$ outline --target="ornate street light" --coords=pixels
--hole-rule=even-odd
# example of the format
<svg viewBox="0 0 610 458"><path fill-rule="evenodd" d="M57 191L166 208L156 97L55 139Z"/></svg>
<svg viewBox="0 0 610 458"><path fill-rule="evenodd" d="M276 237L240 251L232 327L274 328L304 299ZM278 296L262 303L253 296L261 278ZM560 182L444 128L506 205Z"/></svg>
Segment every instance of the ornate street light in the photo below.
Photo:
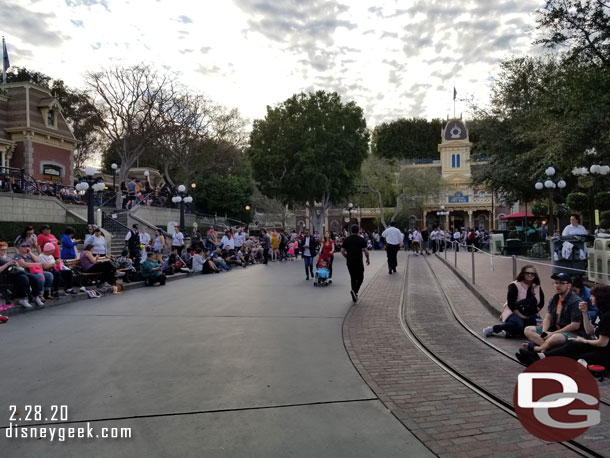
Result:
<svg viewBox="0 0 610 458"><path fill-rule="evenodd" d="M116 173L118 166L116 163L112 163L111 166L112 171L113 175L113 192L116 193Z"/></svg>
<svg viewBox="0 0 610 458"><path fill-rule="evenodd" d="M95 168L89 166L85 168L86 176L82 178L80 182L75 187L78 192L85 192L88 207L87 218L88 224L94 224L94 193L104 191L105 185L101 178L94 178L95 172Z"/></svg>
<svg viewBox="0 0 610 458"><path fill-rule="evenodd" d="M579 179L579 185L582 187L589 187L590 211L590 217L591 225L598 229L597 219L596 216L598 211L595 207L595 203L596 185L598 177L608 175L610 172L610 166L606 165L593 164L587 170L587 167L576 167L572 169L572 175L579 177L585 177L591 173L592 179L588 183L587 180ZM598 154L595 148L585 149L585 155L594 157Z"/></svg>
<svg viewBox="0 0 610 458"><path fill-rule="evenodd" d="M554 167L550 166L544 171L547 176L545 182L539 181L535 184L535 190L543 190L544 188L548 189L549 193L549 233L552 237L554 233L553 199L553 191L557 188L562 189L566 187L566 182L562 179L556 182L553 181L552 177L555 175L556 171Z"/></svg>
<svg viewBox="0 0 610 458"><path fill-rule="evenodd" d="M180 205L180 229L184 234L185 228L185 223L184 210L185 212L184 204L188 204L192 202L193 198L186 194L186 187L183 185L179 185L177 191L179 192L174 196L172 198L172 202Z"/></svg>

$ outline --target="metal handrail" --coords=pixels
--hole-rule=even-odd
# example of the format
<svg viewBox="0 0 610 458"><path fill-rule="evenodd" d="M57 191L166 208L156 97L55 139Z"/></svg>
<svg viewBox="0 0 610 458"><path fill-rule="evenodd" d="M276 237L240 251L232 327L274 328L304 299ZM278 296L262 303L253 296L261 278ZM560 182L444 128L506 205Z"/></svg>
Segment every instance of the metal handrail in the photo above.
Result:
<svg viewBox="0 0 610 458"><path fill-rule="evenodd" d="M127 231L131 230L127 226L122 223L114 218L110 217L107 213L103 212L102 213L102 221L105 222L110 222L109 227L105 228L106 229L107 229L114 235L118 234L118 230L115 228L118 226L123 228L127 230Z"/></svg>
<svg viewBox="0 0 610 458"><path fill-rule="evenodd" d="M3 177L16 178L20 181L19 187L19 191L15 191L15 190L9 180L10 188L5 191L21 192L26 193L30 193L26 187L27 184L33 186L36 192L40 193L41 191L39 186L36 180L31 176L25 173L25 169L21 169L12 167L0 167L0 175ZM5 183L2 179L3 189Z"/></svg>

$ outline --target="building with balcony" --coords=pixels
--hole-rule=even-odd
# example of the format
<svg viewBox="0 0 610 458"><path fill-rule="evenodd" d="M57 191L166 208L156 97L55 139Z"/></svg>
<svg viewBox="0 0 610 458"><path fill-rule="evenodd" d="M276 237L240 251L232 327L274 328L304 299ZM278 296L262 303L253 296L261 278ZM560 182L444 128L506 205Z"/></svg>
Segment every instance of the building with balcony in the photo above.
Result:
<svg viewBox="0 0 610 458"><path fill-rule="evenodd" d="M49 90L28 82L14 82L16 83L0 84L0 167L11 167L24 169L25 173L38 181L51 181L69 185L73 184L74 179L73 152L77 145L77 141L72 133L63 116L61 106Z"/></svg>

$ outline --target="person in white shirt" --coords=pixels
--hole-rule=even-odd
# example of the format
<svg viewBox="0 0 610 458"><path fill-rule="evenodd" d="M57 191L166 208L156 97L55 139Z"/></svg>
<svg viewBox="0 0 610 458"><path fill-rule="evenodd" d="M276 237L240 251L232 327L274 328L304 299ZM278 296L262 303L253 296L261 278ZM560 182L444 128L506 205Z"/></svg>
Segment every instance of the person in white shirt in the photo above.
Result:
<svg viewBox="0 0 610 458"><path fill-rule="evenodd" d="M414 252L415 256L418 256L418 254L421 248L421 239L422 241L421 233L417 230L419 229L415 229L413 230L412 239L412 249Z"/></svg>
<svg viewBox="0 0 610 458"><path fill-rule="evenodd" d="M570 224L563 229L562 236L583 235L588 235L586 228L580 224L580 216L573 213L570 217Z"/></svg>
<svg viewBox="0 0 610 458"><path fill-rule="evenodd" d="M246 238L245 233L244 233L242 228L239 228L238 232L234 235L234 241L235 247L236 249L240 249L244 245Z"/></svg>
<svg viewBox="0 0 610 458"><path fill-rule="evenodd" d="M177 226L174 226L175 231L173 235L172 236L172 248L176 248L177 250L178 256L181 256L183 248L184 248L184 236L183 234L180 230L180 226L176 225Z"/></svg>
<svg viewBox="0 0 610 458"><path fill-rule="evenodd" d="M101 256L101 257L106 256L107 252L107 244L105 239L101 232L101 228L95 228L94 232L94 236L92 239L91 243L93 246L92 253Z"/></svg>
<svg viewBox="0 0 610 458"><path fill-rule="evenodd" d="M150 234L148 234L146 226L142 226L139 231L139 238L141 247L143 246L143 248L141 248L141 260L142 264L147 258L147 252L146 248L150 246L151 238Z"/></svg>
<svg viewBox="0 0 610 458"><path fill-rule="evenodd" d="M232 256L234 254L235 246L235 240L230 230L225 230L225 234L221 240L221 244L223 251L227 248L225 247L228 246Z"/></svg>
<svg viewBox="0 0 610 458"><path fill-rule="evenodd" d="M456 242L455 245L455 250L458 251L459 251L459 245L461 241L461 232L457 229L456 229L453 235L454 242Z"/></svg>
<svg viewBox="0 0 610 458"><path fill-rule="evenodd" d="M399 229L395 227L395 221L390 221L390 227L386 228L381 235L386 241L386 250L389 273L397 272L396 268L397 266L397 254L401 247L403 242L403 234Z"/></svg>

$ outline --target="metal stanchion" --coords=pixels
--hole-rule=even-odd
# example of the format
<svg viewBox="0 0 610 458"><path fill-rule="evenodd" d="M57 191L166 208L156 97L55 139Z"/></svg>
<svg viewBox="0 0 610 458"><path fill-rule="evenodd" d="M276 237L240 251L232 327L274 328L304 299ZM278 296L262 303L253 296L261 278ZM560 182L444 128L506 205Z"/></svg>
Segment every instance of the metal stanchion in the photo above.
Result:
<svg viewBox="0 0 610 458"><path fill-rule="evenodd" d="M454 241L455 246L454 244L455 251L454 249L455 261L455 266L457 270L458 262L457 263L458 254L459 242Z"/></svg>
<svg viewBox="0 0 610 458"><path fill-rule="evenodd" d="M517 274L517 259L515 255L512 255L512 263L513 279L516 278Z"/></svg>
<svg viewBox="0 0 610 458"><path fill-rule="evenodd" d="M446 241L443 241L444 249L444 255L446 261L447 259L447 245Z"/></svg>
<svg viewBox="0 0 610 458"><path fill-rule="evenodd" d="M475 251L474 246L471 252L472 266L472 283L474 286L475 282Z"/></svg>

